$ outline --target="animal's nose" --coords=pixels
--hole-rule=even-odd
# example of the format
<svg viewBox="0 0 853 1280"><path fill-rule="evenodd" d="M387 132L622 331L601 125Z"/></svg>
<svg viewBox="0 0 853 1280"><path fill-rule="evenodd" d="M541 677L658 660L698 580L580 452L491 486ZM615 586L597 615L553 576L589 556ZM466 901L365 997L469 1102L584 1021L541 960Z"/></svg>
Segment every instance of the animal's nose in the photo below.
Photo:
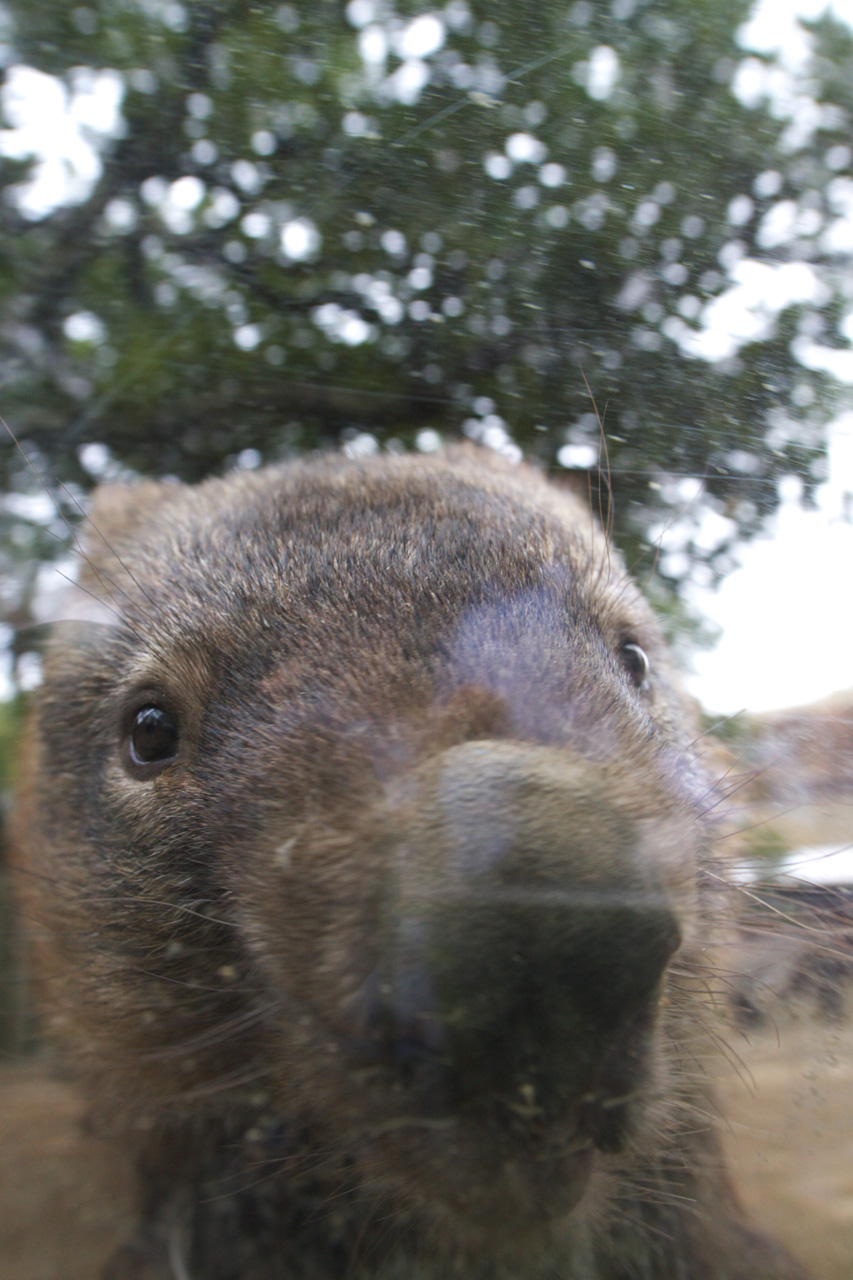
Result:
<svg viewBox="0 0 853 1280"><path fill-rule="evenodd" d="M389 901L382 956L371 987L372 1024L389 1057L439 1063L455 1103L482 1096L505 1100L522 1114L563 1115L591 1100L606 1108L618 1108L620 1091L631 1092L640 1069L645 1034L653 1024L662 975L681 938L673 866L677 851L653 843L642 791L627 799L611 771L572 752L485 740L450 749L423 771L404 814L396 845L397 871L393 902Z"/></svg>

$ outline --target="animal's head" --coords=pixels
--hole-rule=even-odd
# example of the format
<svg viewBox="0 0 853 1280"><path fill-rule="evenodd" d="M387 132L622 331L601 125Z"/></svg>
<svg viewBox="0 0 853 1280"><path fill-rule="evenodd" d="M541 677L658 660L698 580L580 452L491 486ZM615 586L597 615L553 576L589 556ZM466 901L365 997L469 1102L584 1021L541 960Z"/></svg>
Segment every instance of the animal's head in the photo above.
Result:
<svg viewBox="0 0 853 1280"><path fill-rule="evenodd" d="M260 1110L286 1117L373 1185L475 1233L559 1219L580 1201L591 1178L607 1180L671 1127L669 1059L693 1001L682 978L704 930L697 866L705 854L704 795L658 625L581 504L534 473L462 451L444 457L309 461L191 487L167 484L102 490L91 519L82 588L105 609L103 622L60 629L46 665L20 840L28 852L31 912L40 917L47 1006L101 1088L118 1106L211 1112L256 1096Z"/></svg>

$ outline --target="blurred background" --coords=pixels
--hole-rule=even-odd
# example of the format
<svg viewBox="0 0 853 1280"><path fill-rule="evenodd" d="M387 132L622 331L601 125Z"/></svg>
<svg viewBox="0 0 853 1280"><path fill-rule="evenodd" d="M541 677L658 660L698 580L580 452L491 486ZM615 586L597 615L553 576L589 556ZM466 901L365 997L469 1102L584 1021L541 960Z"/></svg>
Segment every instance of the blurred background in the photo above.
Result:
<svg viewBox="0 0 853 1280"><path fill-rule="evenodd" d="M22 703L39 678L39 642L76 570L69 534L97 481L153 474L191 480L319 449L432 451L461 435L513 458L527 456L589 497L665 621L687 681L721 747L745 876L755 863L828 885L846 930L853 792L853 699L850 670L853 461L853 11L851 0L516 0L243 2L1 0L0 13L0 497L0 770L8 793ZM0 1047L12 1055L31 1039L26 1000L13 968L14 936L0 895ZM847 1187L847 1271L853 1252L853 1184ZM771 981L764 973L747 1002L760 1006Z"/></svg>

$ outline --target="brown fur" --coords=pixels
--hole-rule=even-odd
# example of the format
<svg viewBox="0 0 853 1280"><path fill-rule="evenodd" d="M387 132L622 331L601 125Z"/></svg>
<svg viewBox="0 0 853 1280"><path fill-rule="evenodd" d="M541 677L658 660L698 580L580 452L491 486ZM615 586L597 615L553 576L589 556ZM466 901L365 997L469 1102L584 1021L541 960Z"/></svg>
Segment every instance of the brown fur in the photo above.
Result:
<svg viewBox="0 0 853 1280"><path fill-rule="evenodd" d="M169 485L101 490L93 512L82 586L104 606L103 621L60 626L47 660L18 810L19 887L47 1021L75 1058L99 1123L136 1148L146 1194L139 1232L107 1269L112 1280L444 1280L545 1280L794 1280L800 1269L744 1223L720 1160L710 1083L715 1041L714 974L707 956L721 908L707 815L712 804L655 620L578 503L530 471L461 450L442 457L309 461L189 488ZM164 706L180 723L179 751L161 767L135 766L128 754L137 709Z"/></svg>

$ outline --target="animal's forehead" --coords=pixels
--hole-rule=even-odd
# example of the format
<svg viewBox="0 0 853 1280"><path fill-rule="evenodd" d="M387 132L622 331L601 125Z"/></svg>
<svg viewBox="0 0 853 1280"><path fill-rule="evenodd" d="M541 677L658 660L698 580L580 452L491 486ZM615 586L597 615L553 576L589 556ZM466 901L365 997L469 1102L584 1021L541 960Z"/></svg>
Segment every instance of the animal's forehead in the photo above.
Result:
<svg viewBox="0 0 853 1280"><path fill-rule="evenodd" d="M206 631L238 644L251 643L280 628L347 631L351 626L370 631L386 624L400 633L421 627L443 629L486 604L490 632L504 616L534 622L552 607L569 610L569 624L591 615L606 624L618 613L630 627L633 614L642 622L646 612L596 528L588 509L528 469L493 470L412 459L382 459L377 466L354 467L341 460L287 467L169 491L148 518L124 530L116 547L122 567L109 572L128 577L127 594L152 622L156 613L172 638Z"/></svg>
<svg viewBox="0 0 853 1280"><path fill-rule="evenodd" d="M155 583L165 581L201 588L206 579L216 590L242 581L248 589L285 585L297 591L304 580L367 586L377 575L387 574L432 588L437 574L447 587L455 580L489 580L518 588L532 585L543 566L558 564L580 576L607 556L602 539L593 539L591 517L568 502L555 501L540 482L529 493L524 486L486 487L451 476L450 482L431 474L406 477L370 476L370 483L336 484L310 473L295 478L285 472L259 477L256 484L221 484L188 491L151 526L136 529L120 550L130 565L141 564Z"/></svg>
<svg viewBox="0 0 853 1280"><path fill-rule="evenodd" d="M256 541L260 537L322 545L325 541L357 543L371 550L424 547L447 542L457 544L475 540L485 544L513 543L542 552L552 540L579 546L593 541L592 518L579 506L536 481L521 486L502 476L503 483L481 483L478 477L439 472L389 474L380 470L344 483L333 475L270 473L255 489L231 491L228 503L212 505L204 500L199 514L210 529L227 527ZM202 491L199 498L215 497Z"/></svg>
<svg viewBox="0 0 853 1280"><path fill-rule="evenodd" d="M476 603L502 604L524 599L529 611L551 599L578 605L593 594L599 600L621 585L602 548L599 554L569 530L550 520L516 528L464 512L402 523L374 512L346 509L336 518L277 524L273 516L264 524L212 524L196 530L169 562L154 556L149 565L153 591L159 598L182 595L188 604L194 600L215 610L267 608L274 613L333 608L366 618L388 615L394 608L416 607L421 615L446 608L454 612Z"/></svg>

